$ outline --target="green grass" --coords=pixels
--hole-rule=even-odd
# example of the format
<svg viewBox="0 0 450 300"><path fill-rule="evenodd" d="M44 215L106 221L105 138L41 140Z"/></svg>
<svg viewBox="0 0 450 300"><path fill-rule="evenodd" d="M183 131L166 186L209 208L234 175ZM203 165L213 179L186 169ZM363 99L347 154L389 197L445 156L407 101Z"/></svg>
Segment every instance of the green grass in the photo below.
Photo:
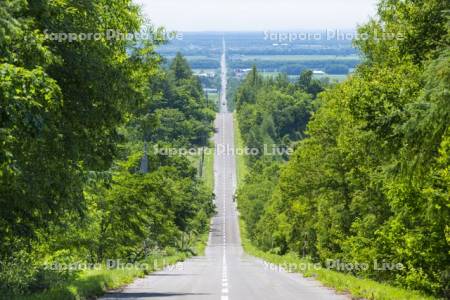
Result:
<svg viewBox="0 0 450 300"><path fill-rule="evenodd" d="M208 242L209 234L209 230L199 236L198 239L197 243L196 243L194 251L196 256L204 256L205 254L205 250Z"/></svg>
<svg viewBox="0 0 450 300"><path fill-rule="evenodd" d="M210 103L214 103L215 110L217 110L218 105L219 101L219 94L217 93L208 92L208 101L210 101Z"/></svg>
<svg viewBox="0 0 450 300"><path fill-rule="evenodd" d="M351 294L352 299L389 300L426 300L437 299L432 297L424 295L416 291L411 291L367 279L362 279L346 274L323 268L314 268L314 265L310 261L300 258L294 254L288 254L282 256L262 251L254 246L247 237L244 221L239 219L242 244L245 252L253 256L261 258L275 268L281 266L293 271L297 271L306 277L313 277L324 285L331 288L335 289L338 293Z"/></svg>
<svg viewBox="0 0 450 300"><path fill-rule="evenodd" d="M76 278L71 280L59 288L55 288L38 294L18 296L7 298L13 300L76 300L91 299L103 295L107 290L120 288L134 281L135 278L145 276L145 275L158 270L168 265L172 265L187 258L187 254L183 253L178 253L170 256L166 256L158 255L150 257L143 262L147 264L147 268L143 269L134 268L126 269L107 269L105 265L98 269L82 271Z"/></svg>
<svg viewBox="0 0 450 300"><path fill-rule="evenodd" d="M214 160L214 148L210 147L205 149L205 153L204 160L202 168L201 177L204 181L207 187L212 191L214 188L214 172L213 168ZM201 157L201 153L202 149L199 148L195 155L187 155L186 157L197 170L200 177Z"/></svg>
<svg viewBox="0 0 450 300"><path fill-rule="evenodd" d="M214 190L214 148L209 148L208 147L209 151L205 152L205 155L203 169L203 175L204 181L207 187L212 191Z"/></svg>
<svg viewBox="0 0 450 300"><path fill-rule="evenodd" d="M248 172L247 166L245 160L245 156L241 155L236 155L236 165L237 169L236 171L237 175L237 179L238 189L243 182L244 182L244 178L247 176ZM239 149L243 149L245 146L240 132L236 115L236 113L234 113L234 136L235 148Z"/></svg>
<svg viewBox="0 0 450 300"><path fill-rule="evenodd" d="M131 283L138 277L143 277L148 274L162 269L167 266L183 261L191 255L183 252L178 252L172 255L164 255L160 254L151 256L140 263L145 263L146 268L138 269L139 268L121 269L107 269L105 265L98 269L82 271L76 278L69 281L59 288L55 288L38 294L9 297L8 300L83 300L94 299L104 294L109 290L118 289ZM207 231L198 237L193 250L196 255L204 255L205 248L208 240L209 232Z"/></svg>

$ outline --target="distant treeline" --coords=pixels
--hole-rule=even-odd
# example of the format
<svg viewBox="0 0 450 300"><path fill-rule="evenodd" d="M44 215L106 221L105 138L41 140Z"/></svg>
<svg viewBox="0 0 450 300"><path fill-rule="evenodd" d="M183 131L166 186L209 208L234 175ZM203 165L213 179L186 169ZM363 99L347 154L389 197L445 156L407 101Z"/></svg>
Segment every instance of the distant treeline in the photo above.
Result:
<svg viewBox="0 0 450 300"><path fill-rule="evenodd" d="M281 72L290 75L299 75L302 71L311 69L318 70L322 70L329 74L347 74L350 69L354 69L361 61L357 59L342 59L336 60L332 59L328 60L315 60L312 57L311 60L303 60L299 62L294 60L290 61L270 60L229 60L229 68L236 69L249 69L255 66L260 70L263 70L267 72ZM217 69L221 67L218 59L200 59L196 58L189 61L192 68L197 69Z"/></svg>
<svg viewBox="0 0 450 300"><path fill-rule="evenodd" d="M252 66L256 66L259 70L263 70L267 72L281 72L290 75L299 75L302 71L311 69L318 70L322 70L330 74L347 74L349 70L355 68L361 61L356 59L340 60L339 61L333 60L314 60L313 58L310 60L303 60L300 62L291 61L263 60L231 60L229 63L229 67L235 69L239 68L241 69L252 68Z"/></svg>

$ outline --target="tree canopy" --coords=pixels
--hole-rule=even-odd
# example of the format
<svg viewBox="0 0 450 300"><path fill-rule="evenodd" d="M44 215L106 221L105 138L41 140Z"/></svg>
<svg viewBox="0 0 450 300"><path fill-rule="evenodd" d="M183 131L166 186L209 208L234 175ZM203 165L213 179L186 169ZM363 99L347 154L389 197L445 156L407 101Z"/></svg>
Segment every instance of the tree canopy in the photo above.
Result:
<svg viewBox="0 0 450 300"><path fill-rule="evenodd" d="M318 108L311 117L304 134L305 138L298 143L294 154L278 173L272 173L274 180L268 180L264 173L251 173L239 193L243 208L243 215L253 242L262 249L282 254L292 252L325 264L327 260L338 260L344 263L367 263L370 267L365 270L349 270L350 273L446 297L449 289L449 216L450 211L449 182L449 134L450 114L449 95L450 69L449 50L448 2L439 0L407 1L385 0L378 4L378 17L359 28L360 33L367 33L369 39L355 41L365 60L346 81L319 94L314 106ZM379 270L374 268L374 262L400 263L405 267L400 270ZM249 131L245 121L249 116L243 105L238 112L242 117L241 126L244 138ZM243 88L248 103L258 103L260 96ZM304 90L310 81L310 74L304 73L297 82ZM261 135L267 135L279 124L266 126ZM389 33L402 34L403 39L386 39ZM261 123L271 122L275 116L261 118ZM259 196L250 190L262 192ZM257 209L246 209L253 206Z"/></svg>
<svg viewBox="0 0 450 300"><path fill-rule="evenodd" d="M198 235L207 232L212 211L212 192L197 175L196 169L189 157L165 155L151 151L154 146L181 147L195 147L208 145L208 138L212 134L213 106L207 103L201 86L181 54L168 70L161 67L162 58L153 50L161 41L158 36L159 29L146 28L154 33L155 39L146 41L134 39L108 38L106 32L112 28L124 34L139 32L145 26L139 10L130 0L96 1L41 1L7 0L0 3L0 206L0 295L7 297L12 293L27 293L53 287L65 278L64 274L46 269L49 263L74 261L104 263L106 259L141 260L153 251L171 248L180 251L189 251ZM62 34L75 33L81 38L72 40L62 38ZM87 38L88 33L99 33L99 38ZM143 163L147 164L147 173L140 172Z"/></svg>

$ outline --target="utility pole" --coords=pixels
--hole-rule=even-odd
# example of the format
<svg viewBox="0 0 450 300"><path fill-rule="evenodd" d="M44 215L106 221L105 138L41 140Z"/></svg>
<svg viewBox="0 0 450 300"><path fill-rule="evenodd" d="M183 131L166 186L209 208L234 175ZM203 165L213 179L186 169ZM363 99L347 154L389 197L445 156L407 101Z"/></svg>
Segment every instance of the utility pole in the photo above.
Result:
<svg viewBox="0 0 450 300"><path fill-rule="evenodd" d="M305 258L306 256L306 254L308 246L308 233L306 232L304 232L304 238L302 251L303 253L302 257Z"/></svg>
<svg viewBox="0 0 450 300"><path fill-rule="evenodd" d="M141 173L146 174L149 172L148 167L148 162L147 147L147 143L148 142L144 141L144 152L143 156L141 160L140 171Z"/></svg>

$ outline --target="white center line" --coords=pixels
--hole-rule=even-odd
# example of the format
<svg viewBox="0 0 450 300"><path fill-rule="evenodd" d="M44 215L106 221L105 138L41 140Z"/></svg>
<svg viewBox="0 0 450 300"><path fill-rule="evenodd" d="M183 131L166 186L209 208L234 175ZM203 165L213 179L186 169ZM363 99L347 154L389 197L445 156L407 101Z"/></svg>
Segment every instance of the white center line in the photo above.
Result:
<svg viewBox="0 0 450 300"><path fill-rule="evenodd" d="M228 155L226 152L220 159L222 164L223 164L221 180L222 184L221 194L223 210L223 252L222 281L221 300L228 300L228 286L227 269L226 246L226 241L227 237L226 232L226 219L227 207L226 203L229 192L227 188L227 184L228 184L226 176L228 160ZM221 145L225 147L229 146L228 143L224 143L228 140L228 134L225 130L226 108L222 106L226 101L226 66L225 45L225 41L223 41L223 53L221 59L221 100L220 98L221 105L220 112L223 113L219 115L221 124L221 128L219 134L219 138L221 142Z"/></svg>

